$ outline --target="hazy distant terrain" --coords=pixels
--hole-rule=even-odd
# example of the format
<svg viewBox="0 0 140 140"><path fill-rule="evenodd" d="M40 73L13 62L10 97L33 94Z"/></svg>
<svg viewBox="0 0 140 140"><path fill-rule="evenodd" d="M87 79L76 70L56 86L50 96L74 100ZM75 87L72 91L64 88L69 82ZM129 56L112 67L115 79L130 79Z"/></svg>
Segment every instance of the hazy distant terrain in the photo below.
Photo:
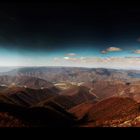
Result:
<svg viewBox="0 0 140 140"><path fill-rule="evenodd" d="M130 70L122 70L97 68L87 68L65 67L24 67L22 68L10 68L5 72L1 72L0 77L0 127L96 127L100 126L105 127L112 127L116 126L121 127L136 126L140 126L140 78L140 71Z"/></svg>
<svg viewBox="0 0 140 140"><path fill-rule="evenodd" d="M26 76L40 78L46 80L50 82L67 82L65 81L72 82L87 82L97 80L122 80L126 81L131 80L139 80L140 76L140 71L138 70L124 70L114 69L96 68L89 68L71 67L24 67L20 68L16 68L11 70L7 72L0 73L0 75L17 76Z"/></svg>
<svg viewBox="0 0 140 140"><path fill-rule="evenodd" d="M5 72L7 72L17 68L20 68L18 67L14 66L16 67L12 66L14 67L0 67L0 73Z"/></svg>

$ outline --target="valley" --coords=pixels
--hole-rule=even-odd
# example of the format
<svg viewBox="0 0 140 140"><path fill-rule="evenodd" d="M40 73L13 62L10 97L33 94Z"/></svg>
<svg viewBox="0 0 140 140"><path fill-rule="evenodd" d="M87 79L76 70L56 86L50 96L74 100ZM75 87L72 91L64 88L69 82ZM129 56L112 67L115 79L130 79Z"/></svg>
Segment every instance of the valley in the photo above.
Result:
<svg viewBox="0 0 140 140"><path fill-rule="evenodd" d="M120 70L104 69L76 68L58 67L34 67L32 68L18 68L5 72L0 72L0 127L139 127L140 125L140 79L134 75L140 74L140 71Z"/></svg>

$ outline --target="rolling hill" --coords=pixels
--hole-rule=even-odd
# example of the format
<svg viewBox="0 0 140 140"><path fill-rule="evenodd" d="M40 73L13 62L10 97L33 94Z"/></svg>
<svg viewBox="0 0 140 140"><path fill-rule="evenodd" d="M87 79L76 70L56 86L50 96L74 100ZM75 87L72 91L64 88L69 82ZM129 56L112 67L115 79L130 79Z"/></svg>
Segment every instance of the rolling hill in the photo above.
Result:
<svg viewBox="0 0 140 140"><path fill-rule="evenodd" d="M46 106L51 102L53 102L61 106L65 109L67 110L79 104L87 102L97 102L98 100L96 96L90 93L89 94L89 89L85 88L87 87L78 86L74 86L74 87L59 93L59 96L56 96L50 99L44 100L44 101L39 103L38 105L41 106Z"/></svg>
<svg viewBox="0 0 140 140"><path fill-rule="evenodd" d="M140 83L139 81L131 82L115 81L98 81L94 82L87 82L82 85L83 86L89 88L91 91L92 92L97 96L98 96L99 101L100 100L111 97L128 97L133 99L138 102L140 102Z"/></svg>
<svg viewBox="0 0 140 140"><path fill-rule="evenodd" d="M40 89L34 89L19 87L11 87L6 89L2 91L1 90L0 96L0 100L1 102L10 103L23 106L30 106L36 104L41 101L44 100L51 98L55 96L57 96L59 91L53 87L52 88Z"/></svg>
<svg viewBox="0 0 140 140"><path fill-rule="evenodd" d="M93 105L88 111L86 115L86 120L85 127L91 127L108 126L116 126L130 119L134 119L136 117L140 115L140 104L137 103L137 102L130 98L124 97L113 97L106 99L99 102Z"/></svg>
<svg viewBox="0 0 140 140"><path fill-rule="evenodd" d="M1 121L0 119L1 124L0 126L14 127L18 126L16 127L70 127L74 126L75 122L75 117L69 113L59 106L52 104L51 104L46 107L25 107L17 105L10 104L4 103L0 103L0 115ZM7 118L7 122L6 120Z"/></svg>

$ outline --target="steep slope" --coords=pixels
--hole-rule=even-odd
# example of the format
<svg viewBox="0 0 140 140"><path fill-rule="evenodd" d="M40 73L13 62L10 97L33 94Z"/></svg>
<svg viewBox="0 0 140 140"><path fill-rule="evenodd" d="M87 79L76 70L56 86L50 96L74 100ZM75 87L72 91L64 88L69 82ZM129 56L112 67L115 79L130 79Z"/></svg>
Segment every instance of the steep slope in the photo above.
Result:
<svg viewBox="0 0 140 140"><path fill-rule="evenodd" d="M69 109L68 111L74 115L77 119L78 120L80 120L84 118L87 113L91 108L91 106L92 108L94 103L89 103L85 102L87 103L83 103L75 106Z"/></svg>
<svg viewBox="0 0 140 140"><path fill-rule="evenodd" d="M88 92L90 91L86 88L81 86L77 87L79 86L74 86L73 88L66 90L60 93L59 96L54 97L49 100L49 99L45 101L39 103L39 106L46 106L49 104L47 103L53 102L61 106L66 109L69 109L79 104L87 102L97 102L97 100L98 100L96 96Z"/></svg>
<svg viewBox="0 0 140 140"><path fill-rule="evenodd" d="M0 101L3 102L10 103L23 106L30 106L36 104L41 101L44 100L57 96L57 92L60 92L58 91L53 86L52 88L40 89L33 89L18 87L10 87L3 91L0 95Z"/></svg>
<svg viewBox="0 0 140 140"><path fill-rule="evenodd" d="M123 122L131 118L133 118L139 115L140 113L140 109L139 111L140 105L138 103L131 99L126 97L125 98L117 97L112 97L99 102L93 105L87 113L86 116L86 122L85 126L87 127L104 126L111 125L114 120L117 123Z"/></svg>
<svg viewBox="0 0 140 140"><path fill-rule="evenodd" d="M15 126L18 125L18 127L26 127L24 126L33 127L71 127L75 125L75 120L74 116L67 112L62 108L59 106L55 104L50 104L46 107L33 107L29 108L16 105L9 104L5 103L0 103L0 115L1 121L0 119L1 124L0 126L3 127L4 125L8 126L12 126L12 122L11 122L13 119L13 127L17 127ZM4 114L8 114L8 118L6 115ZM5 121L7 118L7 122Z"/></svg>

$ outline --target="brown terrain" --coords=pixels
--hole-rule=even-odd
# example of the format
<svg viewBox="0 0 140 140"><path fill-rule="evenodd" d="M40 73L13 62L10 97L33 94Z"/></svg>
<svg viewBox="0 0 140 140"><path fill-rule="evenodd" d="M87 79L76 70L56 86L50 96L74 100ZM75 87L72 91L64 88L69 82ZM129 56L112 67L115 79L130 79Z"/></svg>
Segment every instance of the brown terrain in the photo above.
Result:
<svg viewBox="0 0 140 140"><path fill-rule="evenodd" d="M67 110L77 105L88 102L95 102L93 103L97 102L97 99L95 95L88 92L90 91L85 87L81 86L77 87L79 86L75 86L71 88L66 90L59 93L59 95L54 97L50 99L48 99L44 101L39 103L38 105L41 106L46 106L49 104L47 103L53 102L61 106L65 109Z"/></svg>
<svg viewBox="0 0 140 140"><path fill-rule="evenodd" d="M24 76L10 76L4 75L6 76L0 76L0 84L4 86L12 86L17 85L22 87L26 87L34 89L46 88L54 86L53 85L52 83L42 79L34 77Z"/></svg>
<svg viewBox="0 0 140 140"><path fill-rule="evenodd" d="M113 70L103 69L72 68L47 68L42 67L38 68L22 68L5 73L1 73L0 80L0 127L140 127L140 85L139 76L140 72L138 71Z"/></svg>
<svg viewBox="0 0 140 140"><path fill-rule="evenodd" d="M44 89L33 89L18 87L11 87L9 88L8 88L4 90L0 93L0 101L2 102L6 102L13 103L17 105L26 106L30 106L35 104L41 101L45 98L46 99L48 99L52 97L58 95L56 94L60 92L54 88L46 89L48 88Z"/></svg>
<svg viewBox="0 0 140 140"><path fill-rule="evenodd" d="M7 112L1 112L0 115L0 128L11 127L9 128L14 127L14 128L17 127L15 128L24 127L29 127L26 123L25 125L23 121L22 123L22 120L18 118L16 118L16 117L11 115Z"/></svg>
<svg viewBox="0 0 140 140"><path fill-rule="evenodd" d="M113 120L115 123L116 121L116 125L117 125L126 121L133 118L134 117L136 117L140 115L140 105L136 102L133 100L129 98L116 97L112 97L99 102L99 103L93 105L87 113L87 121L89 124L87 123L87 126L108 126L112 125Z"/></svg>
<svg viewBox="0 0 140 140"><path fill-rule="evenodd" d="M92 90L90 91L93 92L100 100L103 99L114 96L124 97L128 97L132 98L138 102L140 102L140 83L139 81L130 83L119 81L99 81L95 82L92 82L84 83L83 86L87 87Z"/></svg>
<svg viewBox="0 0 140 140"><path fill-rule="evenodd" d="M140 126L140 118L139 120L140 112L140 104L129 98L116 97L112 97L99 102L95 104L82 104L72 108L68 111L70 112L80 120L82 116L82 121L80 121L79 126L82 127L129 127L127 126L131 127Z"/></svg>

